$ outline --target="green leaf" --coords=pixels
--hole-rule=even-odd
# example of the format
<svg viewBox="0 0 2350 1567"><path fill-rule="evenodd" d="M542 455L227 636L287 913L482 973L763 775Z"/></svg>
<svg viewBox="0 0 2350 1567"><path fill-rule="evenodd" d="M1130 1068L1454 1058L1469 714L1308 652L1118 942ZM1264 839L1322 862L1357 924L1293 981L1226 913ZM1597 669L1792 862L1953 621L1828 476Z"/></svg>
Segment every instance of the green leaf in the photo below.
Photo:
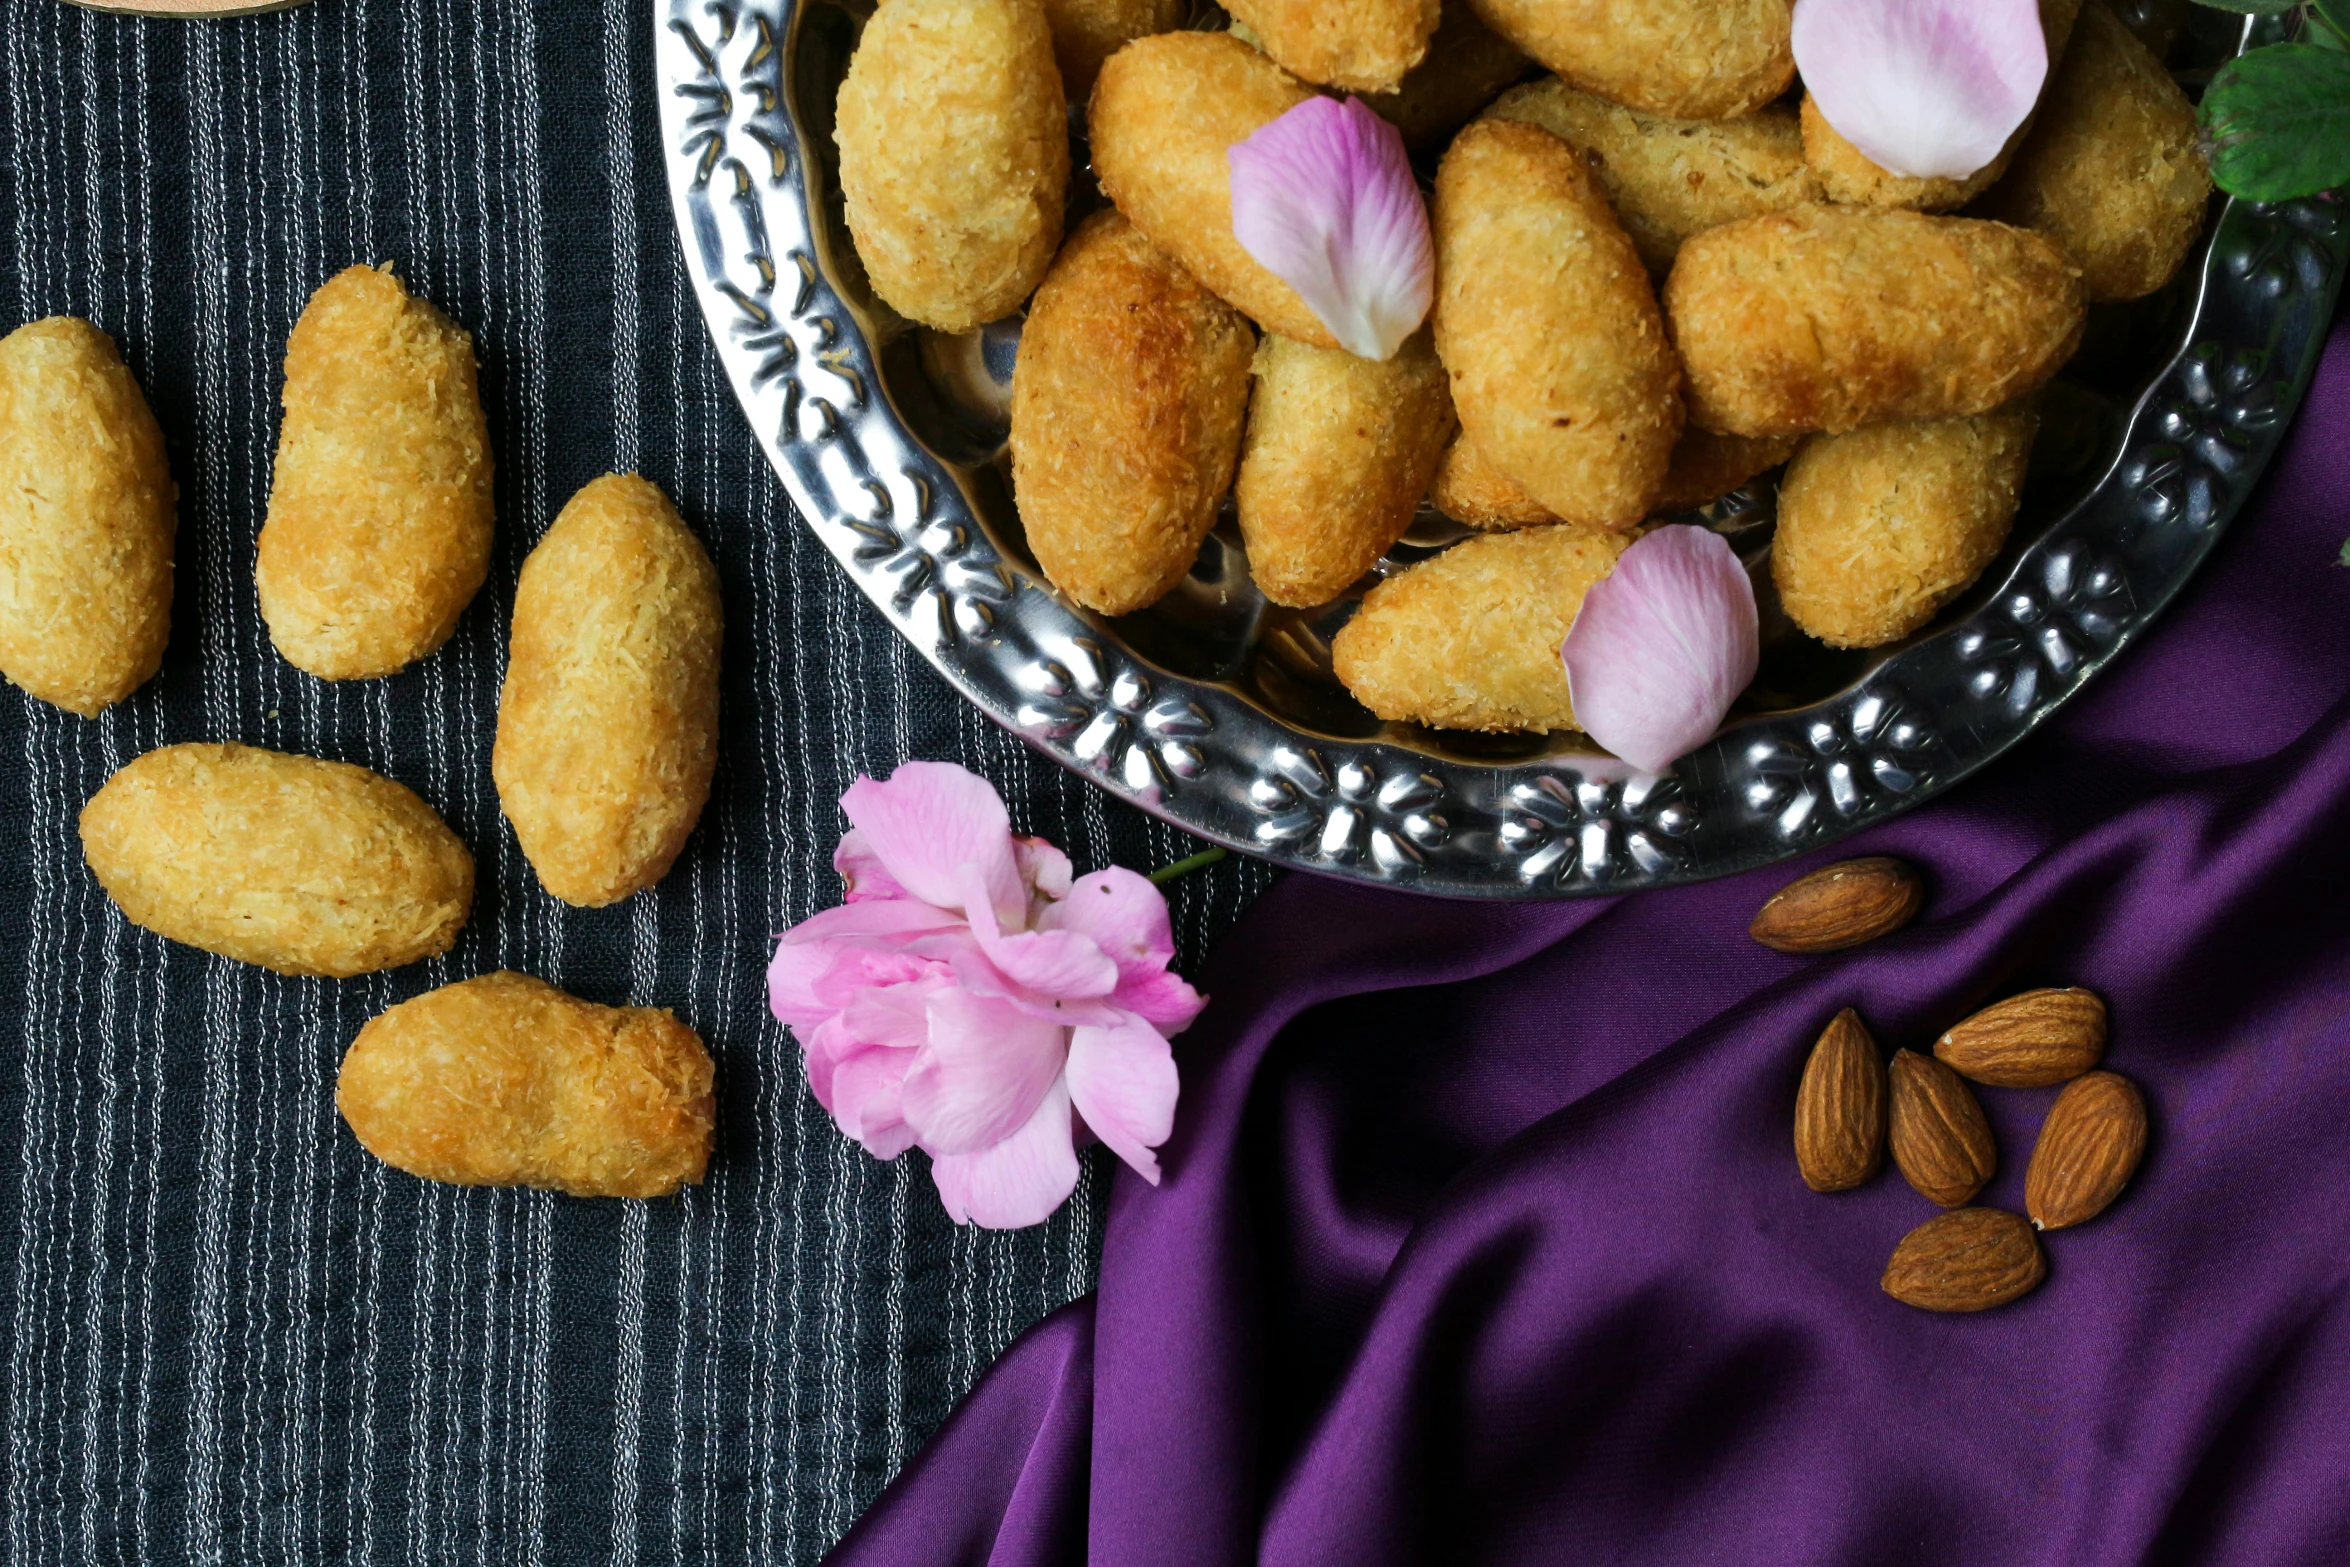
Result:
<svg viewBox="0 0 2350 1567"><path fill-rule="evenodd" d="M2230 193L2260 201L2294 199L2350 182L2350 56L2307 44L2287 43L2258 48L2228 62L2215 75L2202 101L2201 119L2212 145L2214 182Z"/></svg>
<svg viewBox="0 0 2350 1567"><path fill-rule="evenodd" d="M2198 4L2239 14L2279 14L2293 9L2302 0L2197 0Z"/></svg>
<svg viewBox="0 0 2350 1567"><path fill-rule="evenodd" d="M2314 0L2304 17L2305 35L2319 46L2340 49L2350 42L2350 0Z"/></svg>
<svg viewBox="0 0 2350 1567"><path fill-rule="evenodd" d="M2341 552L2340 561L2346 567L2350 567L2350 539L2346 539Z"/></svg>

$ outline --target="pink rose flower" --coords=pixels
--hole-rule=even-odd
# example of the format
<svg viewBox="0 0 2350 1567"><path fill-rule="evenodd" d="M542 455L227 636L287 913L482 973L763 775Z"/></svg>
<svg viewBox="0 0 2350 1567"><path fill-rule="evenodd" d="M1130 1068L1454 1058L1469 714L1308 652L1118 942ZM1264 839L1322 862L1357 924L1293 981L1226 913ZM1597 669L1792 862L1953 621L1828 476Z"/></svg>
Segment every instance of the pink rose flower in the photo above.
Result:
<svg viewBox="0 0 2350 1567"><path fill-rule="evenodd" d="M848 885L847 901L784 932L767 975L771 1010L802 1042L812 1091L843 1132L886 1161L917 1145L932 1157L934 1182L951 1217L990 1228L1017 1228L1045 1221L1075 1188L1079 1138L1096 1137L1152 1184L1160 1178L1154 1151L1170 1133L1179 1084L1168 1041L1200 1012L1204 998L1167 968L1174 951L1165 898L1145 876L1116 867L1073 879L1067 857L1043 840L1013 836L1004 803L984 780L953 764L907 762L886 783L859 777L840 801L852 826L833 859Z"/></svg>

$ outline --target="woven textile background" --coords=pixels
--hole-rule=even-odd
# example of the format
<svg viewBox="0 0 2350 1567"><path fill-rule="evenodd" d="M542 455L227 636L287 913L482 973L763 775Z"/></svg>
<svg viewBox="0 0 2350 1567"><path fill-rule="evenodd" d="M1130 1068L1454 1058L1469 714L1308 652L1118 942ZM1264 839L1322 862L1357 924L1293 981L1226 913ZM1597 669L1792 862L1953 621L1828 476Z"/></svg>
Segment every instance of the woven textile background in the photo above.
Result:
<svg viewBox="0 0 2350 1567"><path fill-rule="evenodd" d="M1011 1236L954 1229L916 1156L883 1167L840 1138L806 1092L795 1046L765 1014L760 984L769 933L838 899L829 859L846 781L915 755L963 760L1004 788L1020 826L1063 842L1079 865L1164 863L1196 845L1114 804L971 714L871 614L793 517L737 414L683 285L660 181L646 0L333 0L234 24L153 23L98 16L48 0L0 0L0 330L56 312L90 316L120 340L168 435L182 502L174 641L161 679L95 723L0 693L0 829L18 852L0 887L0 1550L9 1562L808 1562L841 1533L992 1356L1030 1321L1091 1286L1101 1170L1047 1228ZM488 761L513 582L523 554L575 488L609 468L642 470L674 494L719 561L729 614L721 772L700 832L658 889L607 911L571 911L541 893L497 812ZM384 259L476 333L499 468L498 562L450 647L390 681L322 685L275 656L254 607L252 545L266 507L284 338L310 290L346 263ZM482 878L472 924L447 958L354 982L292 981L165 943L124 924L81 864L75 815L110 771L158 743L223 737L364 763L418 788L476 850ZM365 1018L422 989L504 965L534 972L595 1000L669 1005L704 1034L720 1064L721 1134L709 1184L675 1201L636 1205L424 1185L365 1157L331 1108L339 1055ZM1178 931L1189 962L1264 879L1261 867L1226 863L1177 890Z"/></svg>

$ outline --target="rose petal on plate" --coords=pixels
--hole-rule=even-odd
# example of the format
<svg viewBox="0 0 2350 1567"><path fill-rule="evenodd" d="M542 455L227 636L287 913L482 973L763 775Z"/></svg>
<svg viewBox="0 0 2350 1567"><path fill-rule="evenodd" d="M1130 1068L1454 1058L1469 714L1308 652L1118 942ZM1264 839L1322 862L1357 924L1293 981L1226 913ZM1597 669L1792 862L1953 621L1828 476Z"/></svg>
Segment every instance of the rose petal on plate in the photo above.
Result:
<svg viewBox="0 0 2350 1567"><path fill-rule="evenodd" d="M1831 126L1872 161L1895 175L1965 179L1993 162L2036 105L2050 67L2038 0L1798 0L1793 17L1793 51L1807 91Z"/></svg>
<svg viewBox="0 0 2350 1567"><path fill-rule="evenodd" d="M1232 226L1235 237L1251 256L1290 285L1347 351L1369 359L1388 360L1425 319L1433 301L1434 253L1426 208L1397 130L1358 101L1317 96L1302 102L1230 148Z"/></svg>
<svg viewBox="0 0 2350 1567"><path fill-rule="evenodd" d="M1646 772L1657 773L1713 735L1733 702L1752 680L1759 662L1758 614L1751 582L1731 546L1705 527L1678 525L1656 529L1628 547L1609 576L1591 587L1562 647L1576 719L1594 740Z"/></svg>

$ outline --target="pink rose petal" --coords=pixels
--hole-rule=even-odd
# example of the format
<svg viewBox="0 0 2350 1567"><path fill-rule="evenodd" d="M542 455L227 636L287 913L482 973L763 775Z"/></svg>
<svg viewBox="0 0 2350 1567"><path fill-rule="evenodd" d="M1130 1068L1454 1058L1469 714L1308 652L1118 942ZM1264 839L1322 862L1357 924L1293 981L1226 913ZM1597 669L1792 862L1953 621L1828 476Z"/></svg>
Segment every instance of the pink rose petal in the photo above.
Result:
<svg viewBox="0 0 2350 1567"><path fill-rule="evenodd" d="M910 895L889 873L862 835L853 829L845 834L836 848L833 860L834 868L846 884L845 900L851 903L880 899L904 898Z"/></svg>
<svg viewBox="0 0 2350 1567"><path fill-rule="evenodd" d="M1088 1127L1121 1159L1154 1186L1160 1181L1159 1167L1153 1150L1170 1136L1178 1094L1178 1075L1167 1040L1145 1023L1135 1021L1113 1028L1079 1028L1074 1031L1066 1075L1071 1100Z"/></svg>
<svg viewBox="0 0 2350 1567"><path fill-rule="evenodd" d="M1657 773L1713 735L1735 699L1754 678L1759 659L1758 614L1750 579L1729 544L1704 527L1677 525L1656 529L1629 546L1611 574L1590 589L1562 648L1576 717L1595 741L1646 772Z"/></svg>
<svg viewBox="0 0 2350 1567"><path fill-rule="evenodd" d="M1168 968L1175 952L1164 899L1145 877L1115 869L1074 881L1067 857L1043 840L1012 837L1003 803L988 784L959 768L912 762L883 784L861 778L842 799L853 824L834 855L848 898L780 936L767 976L770 1008L801 1042L811 1091L844 1133L883 1160L918 1145L931 1155L940 1195L957 1221L1009 1228L1043 1221L1072 1191L1078 1172L1074 1138L1098 1135L1147 1178L1158 1173L1154 1149L1166 1137L1179 1085L1164 1034L1191 1021L1202 999ZM1081 1093L1093 1127L1079 1127L1071 1096Z"/></svg>
<svg viewBox="0 0 2350 1567"><path fill-rule="evenodd" d="M842 806L872 856L911 896L941 909L961 907L961 868L975 865L997 918L1012 929L1025 927L1027 911L1004 804L991 786L965 769L946 763L906 762L885 782L860 777L842 796Z"/></svg>
<svg viewBox="0 0 2350 1567"><path fill-rule="evenodd" d="M923 1146L934 1154L967 1153L1012 1134L1027 1120L1048 1088L1058 1080L1066 1059L1067 1029L1029 1016L1004 1001L949 987L933 992L928 1001L929 1041L904 1085L904 1113Z"/></svg>
<svg viewBox="0 0 2350 1567"><path fill-rule="evenodd" d="M1080 1172L1072 1134L1069 1089L1055 1081L1026 1122L1007 1138L970 1153L934 1156L933 1179L950 1218L994 1229L1020 1228L1044 1222L1071 1195Z"/></svg>
<svg viewBox="0 0 2350 1567"><path fill-rule="evenodd" d="M1793 50L1807 90L1830 125L1877 165L1897 175L1965 179L1993 162L2036 105L2050 67L2038 0L1798 0L1793 16Z"/></svg>
<svg viewBox="0 0 2350 1567"><path fill-rule="evenodd" d="M1048 901L1063 898L1071 886L1072 867L1066 855L1055 846L1041 838L1024 837L1014 840L1014 852L1021 880L1040 898Z"/></svg>
<svg viewBox="0 0 2350 1567"><path fill-rule="evenodd" d="M1077 934L1057 931L1002 934L990 913L978 899L975 873L966 869L967 904L976 909L970 927L990 966L1010 985L1045 999L1078 999L1106 996L1116 987L1118 966L1092 940Z"/></svg>
<svg viewBox="0 0 2350 1567"><path fill-rule="evenodd" d="M1425 320L1433 300L1434 254L1427 213L1398 131L1358 101L1315 96L1291 109L1230 148L1232 231L1248 254L1291 285L1347 352L1375 360L1389 359Z"/></svg>
<svg viewBox="0 0 2350 1567"><path fill-rule="evenodd" d="M915 1058L913 1051L874 1048L860 1051L837 1064L831 1074L832 1112L840 1125L875 1157L886 1161L896 1158L916 1141L901 1111L904 1079Z"/></svg>
<svg viewBox="0 0 2350 1567"><path fill-rule="evenodd" d="M1206 1004L1193 988L1167 969L1175 951L1165 896L1149 879L1131 870L1115 867L1079 878L1062 901L1039 918L1040 928L1085 934L1116 962L1119 978L1110 1002L1174 1033L1186 1026Z"/></svg>

